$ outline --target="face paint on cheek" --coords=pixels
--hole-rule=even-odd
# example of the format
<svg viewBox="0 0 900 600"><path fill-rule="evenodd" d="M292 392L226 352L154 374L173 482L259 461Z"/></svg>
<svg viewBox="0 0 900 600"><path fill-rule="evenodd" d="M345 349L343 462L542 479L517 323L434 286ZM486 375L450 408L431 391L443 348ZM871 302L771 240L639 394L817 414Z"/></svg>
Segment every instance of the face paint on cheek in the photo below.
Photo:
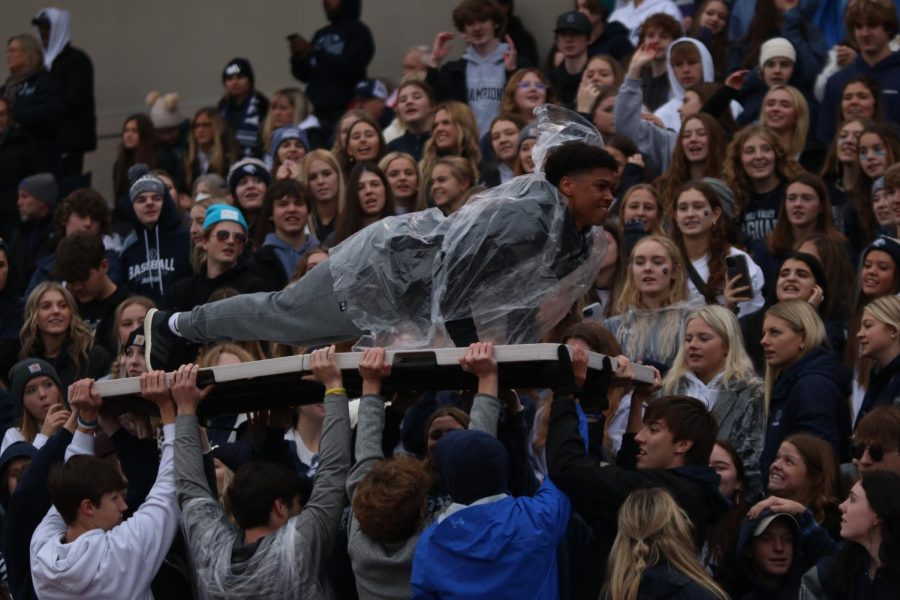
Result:
<svg viewBox="0 0 900 600"><path fill-rule="evenodd" d="M662 272L664 275L668 275L669 271L670 270L666 267L664 267L662 268Z"/></svg>
<svg viewBox="0 0 900 600"><path fill-rule="evenodd" d="M704 217L708 217L710 213L709 210L704 210L703 213Z"/></svg>

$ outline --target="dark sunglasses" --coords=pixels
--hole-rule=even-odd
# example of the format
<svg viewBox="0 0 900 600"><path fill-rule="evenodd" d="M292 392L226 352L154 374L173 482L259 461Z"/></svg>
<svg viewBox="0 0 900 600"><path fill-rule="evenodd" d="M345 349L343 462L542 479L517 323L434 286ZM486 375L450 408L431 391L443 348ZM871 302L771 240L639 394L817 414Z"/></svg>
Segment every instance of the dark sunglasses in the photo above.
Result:
<svg viewBox="0 0 900 600"><path fill-rule="evenodd" d="M886 451L884 448L877 446L860 444L851 446L851 455L853 459L860 460L868 447L868 452L873 462L880 462L884 457Z"/></svg>
<svg viewBox="0 0 900 600"><path fill-rule="evenodd" d="M215 232L215 236L218 241L224 243L228 241L231 236L234 240L236 244L242 244L246 243L247 239L247 234L240 232L231 232L224 230L219 230Z"/></svg>

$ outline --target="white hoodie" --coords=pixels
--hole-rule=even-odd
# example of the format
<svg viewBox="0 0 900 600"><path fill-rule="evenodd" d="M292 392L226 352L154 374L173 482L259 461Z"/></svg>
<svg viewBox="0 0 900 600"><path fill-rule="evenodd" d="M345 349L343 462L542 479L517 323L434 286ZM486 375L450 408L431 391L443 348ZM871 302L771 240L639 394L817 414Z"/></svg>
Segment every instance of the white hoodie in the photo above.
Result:
<svg viewBox="0 0 900 600"><path fill-rule="evenodd" d="M636 49L638 45L640 27L647 18L656 13L664 13L674 18L681 24L683 17L681 12L672 0L645 0L641 5L636 7L633 0L625 2L617 2L615 10L611 14L608 20L621 22L630 32L629 39Z"/></svg>
<svg viewBox="0 0 900 600"><path fill-rule="evenodd" d="M56 508L51 508L33 534L30 547L31 567L35 592L43 600L80 598L95 600L153 599L150 585L173 541L180 519L180 514L175 493L173 450L175 424L164 425L164 440L157 479L145 501L131 517L109 531L96 529L81 535L71 543L64 543L67 527ZM77 431L66 453L66 460L77 454L93 454L94 437Z"/></svg>
<svg viewBox="0 0 900 600"><path fill-rule="evenodd" d="M711 55L703 43L693 38L683 37L674 41L667 47L666 60L667 73L670 84L670 100L657 109L654 114L662 120L666 128L679 132L681 128L681 119L677 109L682 106L685 89L677 80L671 66L670 55L673 46L682 42L689 42L697 48L700 55L703 74L703 82L714 82L714 67ZM732 101L730 105L732 116L736 118L743 110L742 106L736 101Z"/></svg>
<svg viewBox="0 0 900 600"><path fill-rule="evenodd" d="M50 22L50 33L47 46L44 50L44 64L46 69L50 71L53 63L58 55L70 41L70 12L57 8L47 8L40 11L37 16L45 16ZM36 38L41 39L39 30L35 25Z"/></svg>

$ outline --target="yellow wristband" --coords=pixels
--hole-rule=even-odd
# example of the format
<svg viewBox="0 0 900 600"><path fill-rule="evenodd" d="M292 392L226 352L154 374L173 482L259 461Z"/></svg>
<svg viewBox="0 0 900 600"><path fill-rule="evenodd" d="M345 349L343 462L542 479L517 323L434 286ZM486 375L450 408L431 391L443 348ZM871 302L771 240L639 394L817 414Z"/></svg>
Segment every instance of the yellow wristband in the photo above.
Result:
<svg viewBox="0 0 900 600"><path fill-rule="evenodd" d="M335 388L331 388L326 390L324 395L346 395L346 389L342 387L337 387Z"/></svg>

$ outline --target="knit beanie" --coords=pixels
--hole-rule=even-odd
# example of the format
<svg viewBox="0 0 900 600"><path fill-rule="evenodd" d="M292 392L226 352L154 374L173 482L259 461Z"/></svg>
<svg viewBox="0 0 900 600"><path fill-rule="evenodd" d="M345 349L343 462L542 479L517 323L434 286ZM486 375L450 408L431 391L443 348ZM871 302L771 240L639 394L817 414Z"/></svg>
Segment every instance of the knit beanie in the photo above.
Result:
<svg viewBox="0 0 900 600"><path fill-rule="evenodd" d="M702 178L702 182L713 188L719 199L725 213L730 219L734 218L735 197L733 192L726 182L720 179L710 177Z"/></svg>
<svg viewBox="0 0 900 600"><path fill-rule="evenodd" d="M164 182L156 176L151 174L145 174L138 178L131 186L129 192L130 202L134 202L140 194L149 192L159 194L164 196L166 193L166 188Z"/></svg>
<svg viewBox="0 0 900 600"><path fill-rule="evenodd" d="M868 254L874 250L880 250L888 254L891 258L896 268L900 267L900 241L888 236L882 235L878 237L868 246L864 250L861 257L861 261L864 261Z"/></svg>
<svg viewBox="0 0 900 600"><path fill-rule="evenodd" d="M236 188L241 179L246 176L255 176L260 178L265 182L267 186L271 184L272 179L269 171L265 164L261 160L253 158L245 158L234 164L228 174L228 186L233 198L237 198Z"/></svg>
<svg viewBox="0 0 900 600"><path fill-rule="evenodd" d="M44 172L32 175L21 180L18 187L19 191L24 190L46 204L52 209L55 209L58 199L58 187L56 179L53 174Z"/></svg>
<svg viewBox="0 0 900 600"><path fill-rule="evenodd" d="M13 365L9 372L10 392L14 401L19 407L23 407L23 399L25 387L30 380L40 376L45 376L50 378L57 386L62 394L63 389L58 375L54 367L44 360L35 358L27 358Z"/></svg>
<svg viewBox="0 0 900 600"><path fill-rule="evenodd" d="M225 221L229 221L237 223L243 227L245 231L249 230L247 222L239 209L233 206L225 204L213 204L208 207L206 213L203 225L203 230L207 231L218 223Z"/></svg>
<svg viewBox="0 0 900 600"><path fill-rule="evenodd" d="M176 93L172 93L161 95L158 91L154 90L148 94L146 101L150 109L150 118L153 124L156 129L165 129L179 126L184 122L185 118L180 112L178 106L179 97Z"/></svg>
<svg viewBox="0 0 900 600"><path fill-rule="evenodd" d="M308 137L305 131L295 126L289 125L277 129L273 132L271 148L273 153L276 153L281 144L286 140L293 139L300 140L307 152L310 149Z"/></svg>
<svg viewBox="0 0 900 600"><path fill-rule="evenodd" d="M251 65L248 59L239 57L231 59L223 70L222 77L222 82L224 83L229 76L240 75L247 77L252 85L255 85L255 76Z"/></svg>
<svg viewBox="0 0 900 600"><path fill-rule="evenodd" d="M508 487L509 457L505 448L494 436L478 430L454 430L443 434L435 449L435 460L441 483L445 486L454 502L467 505L480 499L506 492Z"/></svg>
<svg viewBox="0 0 900 600"><path fill-rule="evenodd" d="M772 58L781 57L790 59L792 62L796 62L796 52L790 41L783 37L768 39L760 48L760 60L759 64L761 68L764 67L766 62Z"/></svg>
<svg viewBox="0 0 900 600"><path fill-rule="evenodd" d="M536 123L532 122L525 126L520 132L518 140L518 145L520 149L525 140L530 139L536 139L538 132Z"/></svg>
<svg viewBox="0 0 900 600"><path fill-rule="evenodd" d="M871 196L873 201L876 193L884 191L885 187L885 179L883 175L873 181L871 189Z"/></svg>

